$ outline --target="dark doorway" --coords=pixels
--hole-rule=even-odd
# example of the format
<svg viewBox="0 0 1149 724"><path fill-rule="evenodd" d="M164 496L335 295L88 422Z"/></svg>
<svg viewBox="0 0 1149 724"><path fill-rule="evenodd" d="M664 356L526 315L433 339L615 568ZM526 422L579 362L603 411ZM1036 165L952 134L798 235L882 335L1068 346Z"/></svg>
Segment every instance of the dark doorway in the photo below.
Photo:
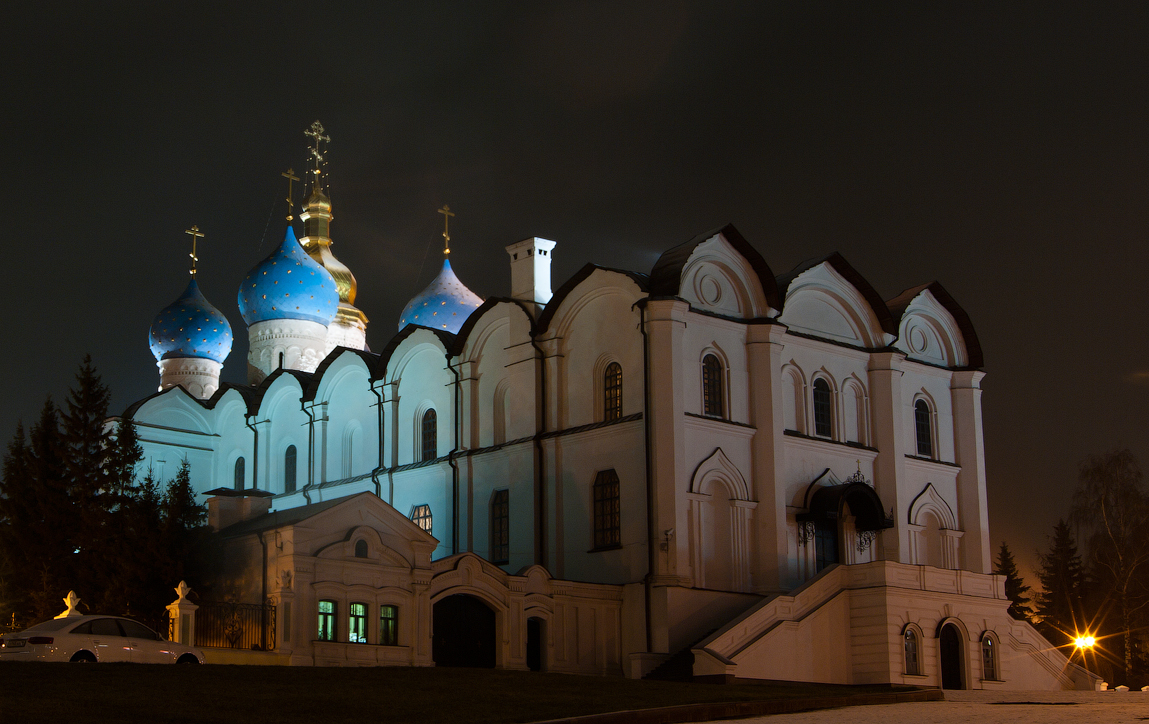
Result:
<svg viewBox="0 0 1149 724"><path fill-rule="evenodd" d="M527 646L526 655L527 665L530 671L542 671L543 658L542 654L543 648L543 621L538 618L529 618L527 622Z"/></svg>
<svg viewBox="0 0 1149 724"><path fill-rule="evenodd" d="M495 668L496 663L496 621L495 612L479 600L471 596L461 594L446 597L433 605L433 630L432 653L435 664L441 667Z"/></svg>
<svg viewBox="0 0 1149 724"><path fill-rule="evenodd" d="M963 689L961 636L957 627L952 624L947 624L941 629L940 642L942 689Z"/></svg>

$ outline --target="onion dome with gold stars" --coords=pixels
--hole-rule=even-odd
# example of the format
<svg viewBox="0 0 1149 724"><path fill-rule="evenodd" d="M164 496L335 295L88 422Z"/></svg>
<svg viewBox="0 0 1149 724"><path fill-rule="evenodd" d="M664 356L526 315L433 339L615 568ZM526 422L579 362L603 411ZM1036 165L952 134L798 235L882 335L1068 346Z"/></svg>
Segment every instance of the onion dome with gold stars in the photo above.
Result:
<svg viewBox="0 0 1149 724"><path fill-rule="evenodd" d="M181 296L159 313L150 327L150 348L157 361L175 358L205 358L222 364L231 351L233 339L231 327L224 315L206 300L193 277Z"/></svg>
<svg viewBox="0 0 1149 724"><path fill-rule="evenodd" d="M249 326L258 322L281 319L296 319L314 322L327 326L335 316L339 301L336 284L330 273L310 257L297 240L293 229L289 224L282 244L246 276L239 291L238 300L241 315Z"/></svg>
<svg viewBox="0 0 1149 724"><path fill-rule="evenodd" d="M482 299L462 284L453 271L449 261L445 259L440 273L428 286L408 303L400 316L399 331L411 324L445 330L455 335L470 315L483 303Z"/></svg>

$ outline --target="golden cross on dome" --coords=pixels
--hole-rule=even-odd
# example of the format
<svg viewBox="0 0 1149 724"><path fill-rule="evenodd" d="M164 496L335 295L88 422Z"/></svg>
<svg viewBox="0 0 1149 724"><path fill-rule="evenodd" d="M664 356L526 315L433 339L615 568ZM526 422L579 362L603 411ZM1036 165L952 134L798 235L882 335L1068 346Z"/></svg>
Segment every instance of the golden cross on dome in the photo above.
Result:
<svg viewBox="0 0 1149 724"><path fill-rule="evenodd" d="M196 275L196 263L198 262L198 258L196 250L198 238L202 238L206 235L198 229L198 226L193 225L192 229L185 230L185 233L191 235L193 240L193 247L192 251L189 255L192 260L192 267L189 274L194 278Z"/></svg>
<svg viewBox="0 0 1149 724"><path fill-rule="evenodd" d="M301 180L298 177L294 176L292 168L289 168L287 172L280 174L288 180L289 184L289 189L287 198L288 212L286 218L289 222L293 220L293 203L292 182Z"/></svg>
<svg viewBox="0 0 1149 724"><path fill-rule="evenodd" d="M455 214L449 210L449 206L445 204L442 208L438 210L438 213L444 214L444 219L445 229L443 233L444 241L444 255L450 255L449 242L449 218L454 216Z"/></svg>
<svg viewBox="0 0 1149 724"><path fill-rule="evenodd" d="M310 129L305 131L305 135L313 138L313 145L310 150L310 154L315 165L312 172L315 176L314 182L316 187L318 187L320 171L320 164L324 159L322 151L320 147L320 142L329 143L331 138L324 134L324 126L317 120L311 124Z"/></svg>

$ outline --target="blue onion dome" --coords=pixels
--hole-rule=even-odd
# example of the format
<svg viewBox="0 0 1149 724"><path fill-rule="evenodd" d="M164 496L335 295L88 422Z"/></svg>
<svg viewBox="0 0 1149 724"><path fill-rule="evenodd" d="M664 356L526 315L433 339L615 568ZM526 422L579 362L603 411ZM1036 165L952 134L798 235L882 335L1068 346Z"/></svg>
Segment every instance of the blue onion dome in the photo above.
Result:
<svg viewBox="0 0 1149 724"><path fill-rule="evenodd" d="M181 296L157 315L150 328L150 348L157 361L174 358L203 358L222 363L231 351L233 338L231 327L224 315L206 300L193 277Z"/></svg>
<svg viewBox="0 0 1149 724"><path fill-rule="evenodd" d="M468 318L482 303L482 299L465 287L454 273L448 260L444 260L442 269L436 278L407 304L401 315L399 325L400 330L411 324L440 329L456 334Z"/></svg>
<svg viewBox="0 0 1149 724"><path fill-rule="evenodd" d="M263 321L281 319L298 319L329 325L338 310L339 297L335 281L326 269L310 257L297 240L293 228L289 225L282 243L275 251L248 273L239 289L238 300L241 315L248 326Z"/></svg>

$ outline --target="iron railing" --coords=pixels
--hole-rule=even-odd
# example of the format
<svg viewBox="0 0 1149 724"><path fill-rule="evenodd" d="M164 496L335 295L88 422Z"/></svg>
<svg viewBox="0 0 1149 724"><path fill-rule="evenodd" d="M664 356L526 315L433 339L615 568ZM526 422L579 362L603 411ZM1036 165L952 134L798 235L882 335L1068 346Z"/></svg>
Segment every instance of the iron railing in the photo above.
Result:
<svg viewBox="0 0 1149 724"><path fill-rule="evenodd" d="M276 607L272 605L247 604L227 602L203 602L195 613L195 645L201 647L213 647L268 651L276 648Z"/></svg>

